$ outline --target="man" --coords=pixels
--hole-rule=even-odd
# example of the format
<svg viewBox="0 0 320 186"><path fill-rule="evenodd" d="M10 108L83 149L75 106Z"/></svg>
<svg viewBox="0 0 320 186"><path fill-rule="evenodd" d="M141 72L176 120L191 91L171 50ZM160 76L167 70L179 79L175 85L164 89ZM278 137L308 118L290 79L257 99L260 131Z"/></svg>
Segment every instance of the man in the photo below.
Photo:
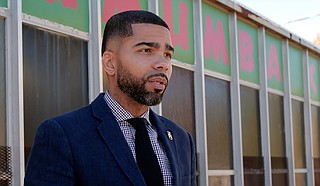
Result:
<svg viewBox="0 0 320 186"><path fill-rule="evenodd" d="M101 185L105 186L148 185L175 185L183 186L196 185L195 166L195 151L192 137L187 132L171 121L154 113L149 107L160 103L172 71L171 58L174 51L168 26L164 21L155 14L145 11L127 11L115 15L107 22L104 33L102 47L102 61L104 70L108 77L108 91L99 95L91 104L79 109L48 120L41 124L37 132L26 170L25 186L35 185L40 186L59 185ZM137 126L143 126L147 139L139 136L141 132ZM147 153L147 145L139 144L147 141L150 147ZM139 121L137 125L134 121Z"/></svg>

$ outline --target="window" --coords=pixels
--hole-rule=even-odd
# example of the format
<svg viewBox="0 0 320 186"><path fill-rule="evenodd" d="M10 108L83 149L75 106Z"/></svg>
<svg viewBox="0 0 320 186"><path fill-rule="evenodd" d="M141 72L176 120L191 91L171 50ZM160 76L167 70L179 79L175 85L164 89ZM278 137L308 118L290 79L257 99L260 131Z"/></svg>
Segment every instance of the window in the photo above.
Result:
<svg viewBox="0 0 320 186"><path fill-rule="evenodd" d="M279 186L288 185L287 176L288 176L287 161L285 147L285 136L284 121L283 98L280 96L272 94L268 94L269 106L269 118L270 138L271 158L272 180L272 186Z"/></svg>
<svg viewBox="0 0 320 186"><path fill-rule="evenodd" d="M228 170L233 168L232 143L231 120L231 113L230 90L230 86L228 82L211 77L207 76L205 78L205 84L206 112L207 134L207 141L208 163L208 170Z"/></svg>
<svg viewBox="0 0 320 186"><path fill-rule="evenodd" d="M231 176L209 176L209 186L233 186L234 184L233 177Z"/></svg>
<svg viewBox="0 0 320 186"><path fill-rule="evenodd" d="M7 131L6 122L6 68L5 41L5 19L4 19L0 17L0 91L0 145L0 185L10 185L11 183L12 173L11 156L11 148L7 146L7 139L6 141L7 136L6 131Z"/></svg>
<svg viewBox="0 0 320 186"><path fill-rule="evenodd" d="M314 174L315 180L315 185L320 185L320 107L313 106L311 107L312 113L312 122L313 140L313 152L314 164L314 168L315 176Z"/></svg>
<svg viewBox="0 0 320 186"><path fill-rule="evenodd" d="M303 107L303 103L295 100L292 100L292 118L293 116L292 122L293 128L294 148L294 154L295 168L306 168L305 153L305 137L304 126Z"/></svg>
<svg viewBox="0 0 320 186"><path fill-rule="evenodd" d="M0 145L1 147L6 146L6 74L5 55L5 20L0 18L0 91L1 89L0 94Z"/></svg>
<svg viewBox="0 0 320 186"><path fill-rule="evenodd" d="M305 174L300 173L296 173L295 176L295 185L298 186L307 186L307 175Z"/></svg>
<svg viewBox="0 0 320 186"><path fill-rule="evenodd" d="M207 142L208 164L208 170L228 170L233 169L232 139L231 118L230 86L229 82L217 79L212 77L206 76L205 81L206 114L207 134ZM233 176L209 176L209 185L214 185L229 186L233 185Z"/></svg>
<svg viewBox="0 0 320 186"><path fill-rule="evenodd" d="M41 122L48 118L71 110L82 106L88 103L88 89L87 44L86 42L75 38L57 34L34 28L30 26L23 25L23 63L24 67L23 71L24 79L24 95L25 139L25 151L26 161L32 145L36 130Z"/></svg>
<svg viewBox="0 0 320 186"><path fill-rule="evenodd" d="M294 163L295 169L302 169L306 168L306 164L305 145L305 135L304 124L303 107L303 103L299 101L295 100L292 100L292 117L293 135L294 159ZM295 175L296 185L298 186L302 186L307 185L307 175L304 173L296 173Z"/></svg>
<svg viewBox="0 0 320 186"><path fill-rule="evenodd" d="M260 185L264 185L264 175L263 158L261 154L261 140L260 125L259 102L259 95L257 90L243 86L240 87L241 107L241 112L242 134L243 157L244 175L244 179L245 185L251 186Z"/></svg>
<svg viewBox="0 0 320 186"><path fill-rule="evenodd" d="M167 117L174 121L189 132L195 140L195 120L194 101L193 72L177 67L173 67L173 70L171 78L169 81L169 85L164 95L162 103L162 110L163 116Z"/></svg>

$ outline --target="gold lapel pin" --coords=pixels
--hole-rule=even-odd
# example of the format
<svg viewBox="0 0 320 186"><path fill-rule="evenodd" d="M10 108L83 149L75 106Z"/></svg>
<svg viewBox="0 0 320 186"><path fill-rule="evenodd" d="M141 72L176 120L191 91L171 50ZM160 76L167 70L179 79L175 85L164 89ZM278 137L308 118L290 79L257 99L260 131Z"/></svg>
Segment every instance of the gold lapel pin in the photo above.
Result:
<svg viewBox="0 0 320 186"><path fill-rule="evenodd" d="M171 132L172 131L167 131L167 135L170 141L171 140L172 141L173 140L173 136Z"/></svg>

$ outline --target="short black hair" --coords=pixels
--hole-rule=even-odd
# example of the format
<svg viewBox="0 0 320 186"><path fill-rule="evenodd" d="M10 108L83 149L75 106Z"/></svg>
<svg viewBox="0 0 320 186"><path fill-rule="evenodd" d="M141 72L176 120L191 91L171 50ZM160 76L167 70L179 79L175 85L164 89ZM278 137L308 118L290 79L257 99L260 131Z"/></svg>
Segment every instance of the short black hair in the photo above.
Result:
<svg viewBox="0 0 320 186"><path fill-rule="evenodd" d="M117 36L123 37L127 37L133 35L131 24L148 23L163 26L169 30L169 28L165 21L155 14L151 12L143 10L129 10L131 11L127 11L121 12L112 16L107 22L105 26L103 37L102 46L102 52L101 56L105 52L107 44L110 39L111 38Z"/></svg>

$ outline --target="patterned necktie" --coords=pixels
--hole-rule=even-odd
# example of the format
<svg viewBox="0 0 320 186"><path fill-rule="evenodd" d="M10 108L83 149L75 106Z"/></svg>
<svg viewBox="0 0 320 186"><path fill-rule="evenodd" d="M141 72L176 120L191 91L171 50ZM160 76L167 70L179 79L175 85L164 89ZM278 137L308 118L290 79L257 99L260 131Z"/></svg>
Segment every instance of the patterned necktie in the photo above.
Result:
<svg viewBox="0 0 320 186"><path fill-rule="evenodd" d="M149 122L144 118L134 118L127 120L136 130L135 139L135 143L136 157L137 163L146 183L149 186L163 186L164 184L163 178L159 164L159 163L155 154L152 147L151 143L146 126Z"/></svg>

